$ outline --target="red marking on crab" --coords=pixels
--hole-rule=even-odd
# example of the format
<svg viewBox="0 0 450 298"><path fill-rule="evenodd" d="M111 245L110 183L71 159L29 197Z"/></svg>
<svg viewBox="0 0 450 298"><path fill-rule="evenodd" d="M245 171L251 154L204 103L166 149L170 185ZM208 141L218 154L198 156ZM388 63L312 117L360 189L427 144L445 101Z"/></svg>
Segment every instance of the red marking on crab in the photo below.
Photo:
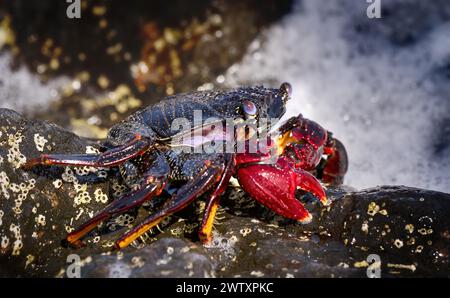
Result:
<svg viewBox="0 0 450 298"><path fill-rule="evenodd" d="M274 141L279 156L274 163L269 163L272 156L268 154L258 153L254 154L244 153L236 155L237 176L240 184L244 190L257 201L279 214L285 217L297 220L303 223L308 223L312 219L311 215L295 196L297 189L309 192L318 198L323 205L327 205L328 201L325 192L318 179L308 171L319 170L319 176L325 177L324 182L331 183L337 179L341 181L347 169L347 159L345 149L341 143L332 138L330 134L317 123L304 118L300 115L287 121L279 130L278 140ZM324 169L317 169L324 155L330 157L324 160Z"/></svg>
<svg viewBox="0 0 450 298"><path fill-rule="evenodd" d="M326 196L322 188L316 178L309 173L300 169L296 170L280 159L275 166L266 164L257 165L257 164L244 167L238 170L238 177L240 184L244 190L256 200L277 213L285 217L297 220L301 222L309 222L312 216L295 197L297 187L310 192L321 198L321 201L326 202Z"/></svg>

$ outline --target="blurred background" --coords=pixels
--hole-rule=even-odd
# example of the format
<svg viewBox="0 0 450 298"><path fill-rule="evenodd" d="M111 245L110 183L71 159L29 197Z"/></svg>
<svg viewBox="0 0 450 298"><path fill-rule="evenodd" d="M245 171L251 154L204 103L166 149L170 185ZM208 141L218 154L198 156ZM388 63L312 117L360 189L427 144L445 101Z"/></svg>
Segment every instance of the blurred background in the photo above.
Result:
<svg viewBox="0 0 450 298"><path fill-rule="evenodd" d="M348 149L350 164L346 184L359 189L386 184L399 184L450 192L450 2L446 0L381 0L381 19L369 19L366 13L368 3L364 0L317 0L173 1L81 1L81 19L69 19L65 12L69 4L62 0L2 0L0 6L0 107L14 109L30 118L49 120L82 136L93 138L104 138L109 127L138 109L161 100L164 96L187 91L235 87L243 85L263 85L277 87L284 81L290 82L295 90L285 118L299 113L320 123L342 140Z"/></svg>

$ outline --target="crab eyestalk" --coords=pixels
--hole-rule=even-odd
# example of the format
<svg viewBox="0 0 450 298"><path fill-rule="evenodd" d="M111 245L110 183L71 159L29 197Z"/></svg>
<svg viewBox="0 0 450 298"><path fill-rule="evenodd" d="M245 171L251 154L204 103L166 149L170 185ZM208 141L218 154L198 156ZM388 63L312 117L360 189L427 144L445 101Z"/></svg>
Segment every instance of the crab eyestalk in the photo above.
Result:
<svg viewBox="0 0 450 298"><path fill-rule="evenodd" d="M292 85L289 83L287 82L285 82L281 84L280 89L283 93L283 98L284 102L285 102L291 98L292 94Z"/></svg>

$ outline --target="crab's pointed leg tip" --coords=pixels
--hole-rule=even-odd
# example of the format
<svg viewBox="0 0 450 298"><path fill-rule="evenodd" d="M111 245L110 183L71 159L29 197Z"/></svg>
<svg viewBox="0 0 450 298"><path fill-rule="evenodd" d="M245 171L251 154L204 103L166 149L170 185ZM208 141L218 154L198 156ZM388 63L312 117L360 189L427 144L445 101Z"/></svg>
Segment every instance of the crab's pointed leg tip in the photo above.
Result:
<svg viewBox="0 0 450 298"><path fill-rule="evenodd" d="M212 241L212 235L207 233L201 232L199 234L199 238L202 243L202 244L207 245Z"/></svg>
<svg viewBox="0 0 450 298"><path fill-rule="evenodd" d="M304 217L298 220L301 224L307 224L311 223L311 222L313 218L311 214L309 213L307 213Z"/></svg>
<svg viewBox="0 0 450 298"><path fill-rule="evenodd" d="M211 243L212 239L211 237L201 237L200 240L201 241L203 245L209 245Z"/></svg>
<svg viewBox="0 0 450 298"><path fill-rule="evenodd" d="M322 203L323 206L327 206L331 205L331 200L328 199L326 195L324 195L319 198L321 203Z"/></svg>
<svg viewBox="0 0 450 298"><path fill-rule="evenodd" d="M124 236L115 241L115 242L112 248L114 252L115 251L121 250L127 247L135 241L138 237L133 237L135 236L129 237L124 237Z"/></svg>
<svg viewBox="0 0 450 298"><path fill-rule="evenodd" d="M31 169L38 164L38 163L37 159L31 159L29 160L22 165L21 168L24 170L29 170Z"/></svg>
<svg viewBox="0 0 450 298"><path fill-rule="evenodd" d="M123 248L127 246L122 244L124 243L120 240L117 240L112 247L112 250L115 251L121 250Z"/></svg>
<svg viewBox="0 0 450 298"><path fill-rule="evenodd" d="M70 248L79 249L85 247L86 245L83 241L79 240L75 241L70 241L66 238L61 241L61 245L65 248Z"/></svg>

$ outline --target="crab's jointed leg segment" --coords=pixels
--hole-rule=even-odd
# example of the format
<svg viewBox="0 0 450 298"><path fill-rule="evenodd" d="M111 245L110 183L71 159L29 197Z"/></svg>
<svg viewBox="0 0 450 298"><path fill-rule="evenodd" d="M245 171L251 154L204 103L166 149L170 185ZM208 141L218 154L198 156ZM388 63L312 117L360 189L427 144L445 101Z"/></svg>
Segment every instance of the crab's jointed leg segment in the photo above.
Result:
<svg viewBox="0 0 450 298"><path fill-rule="evenodd" d="M108 219L115 215L120 214L141 205L145 202L159 195L163 190L167 182L167 178L170 172L170 168L165 159L164 159L159 156L152 161L152 165L148 171L144 173L144 177L138 190L135 190L128 194L113 201L106 207L85 223L76 230L68 234L66 238L67 243L72 246L79 246L82 244L80 240L81 238L92 230L103 221Z"/></svg>
<svg viewBox="0 0 450 298"><path fill-rule="evenodd" d="M109 167L121 164L130 159L142 154L152 146L150 140L139 135L135 135L127 144L113 148L99 154L44 154L37 158L31 159L24 165L24 168L30 168L36 165L54 165L77 166Z"/></svg>
<svg viewBox="0 0 450 298"><path fill-rule="evenodd" d="M215 190L209 199L204 214L199 232L199 236L200 240L204 243L208 243L211 239L211 237L214 220L219 204L220 197L226 189L231 178L233 174L234 168L234 158L229 157L226 163L225 169L219 182Z"/></svg>
<svg viewBox="0 0 450 298"><path fill-rule="evenodd" d="M79 240L85 235L95 228L99 224L103 221L108 219L117 214L119 214L141 205L152 198L158 196L162 191L166 183L166 179L151 179L155 177L150 177L146 179L145 184L139 189L112 202L105 208L88 221L81 226L76 230L67 235L66 240L71 246L79 246Z"/></svg>
<svg viewBox="0 0 450 298"><path fill-rule="evenodd" d="M202 195L212 186L218 182L221 177L224 170L224 166L214 165L211 161L207 161L205 169L194 179L188 182L179 189L161 208L161 209L150 216L137 226L132 229L117 240L115 245L117 249L124 248L150 229L158 224L162 220L168 216L180 210L197 198Z"/></svg>

